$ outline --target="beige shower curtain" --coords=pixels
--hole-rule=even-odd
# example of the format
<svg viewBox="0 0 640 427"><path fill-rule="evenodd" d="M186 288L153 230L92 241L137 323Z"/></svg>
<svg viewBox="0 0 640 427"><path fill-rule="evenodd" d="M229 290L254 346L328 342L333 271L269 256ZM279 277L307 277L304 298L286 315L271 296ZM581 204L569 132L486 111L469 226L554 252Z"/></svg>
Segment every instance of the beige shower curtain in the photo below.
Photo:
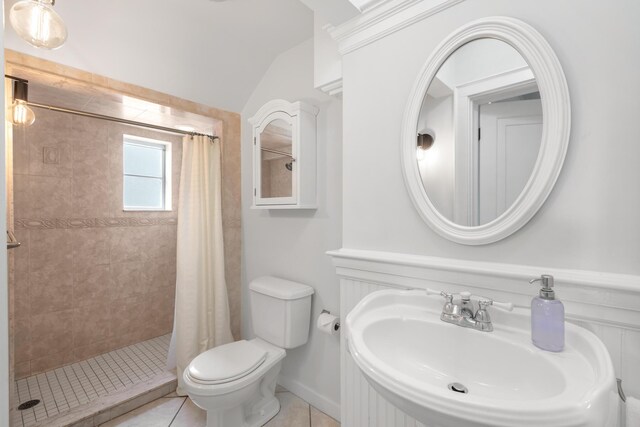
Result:
<svg viewBox="0 0 640 427"><path fill-rule="evenodd" d="M219 140L212 141L206 136L185 136L183 143L182 162L178 208L177 247L177 271L174 327L169 354L168 364L170 368L175 366L178 378L178 394L185 395L182 378L183 371L195 356L208 349L232 341L229 309L224 269L223 232L221 206L221 145Z"/></svg>

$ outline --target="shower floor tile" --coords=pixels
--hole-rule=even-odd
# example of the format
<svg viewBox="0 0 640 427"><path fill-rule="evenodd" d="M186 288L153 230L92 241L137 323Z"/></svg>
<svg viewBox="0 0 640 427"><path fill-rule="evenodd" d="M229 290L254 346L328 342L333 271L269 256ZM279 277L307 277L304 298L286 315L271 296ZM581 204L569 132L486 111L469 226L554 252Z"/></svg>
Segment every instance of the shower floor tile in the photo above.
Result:
<svg viewBox="0 0 640 427"><path fill-rule="evenodd" d="M170 334L138 343L60 368L15 381L15 391L18 398L18 404L34 399L42 401L33 408L14 411L12 425L16 427L31 427L44 420L107 395L147 380L166 371L166 360L170 339Z"/></svg>

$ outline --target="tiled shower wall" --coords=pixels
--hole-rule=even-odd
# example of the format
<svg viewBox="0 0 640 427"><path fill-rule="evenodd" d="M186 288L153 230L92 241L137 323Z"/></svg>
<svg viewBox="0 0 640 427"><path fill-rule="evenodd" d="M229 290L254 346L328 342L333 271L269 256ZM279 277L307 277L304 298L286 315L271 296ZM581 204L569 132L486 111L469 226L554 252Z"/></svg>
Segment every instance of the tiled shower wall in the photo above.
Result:
<svg viewBox="0 0 640 427"><path fill-rule="evenodd" d="M15 278L12 284L15 296L15 376L20 378L171 332L173 319L175 279L177 206L182 144L179 136L55 112L38 110L36 123L27 129L14 131L14 196L16 235L23 245L15 251ZM169 212L123 212L122 199L122 133L172 142L172 168L173 210ZM234 241L239 232L232 228L224 240ZM227 256L232 270L237 263L232 250ZM234 288L235 277L229 277L229 287ZM239 253L239 243L232 245Z"/></svg>
<svg viewBox="0 0 640 427"><path fill-rule="evenodd" d="M261 195L264 197L290 197L292 194L292 171L290 171L286 168L286 164L290 161L288 158L277 158L267 161L261 161Z"/></svg>

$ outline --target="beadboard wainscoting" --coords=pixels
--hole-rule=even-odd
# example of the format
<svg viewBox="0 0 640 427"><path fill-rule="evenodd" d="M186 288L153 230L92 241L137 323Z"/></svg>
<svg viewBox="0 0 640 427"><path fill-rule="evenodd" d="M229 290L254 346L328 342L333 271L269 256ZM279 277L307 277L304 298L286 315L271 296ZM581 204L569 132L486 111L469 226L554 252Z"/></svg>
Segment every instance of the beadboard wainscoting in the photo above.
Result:
<svg viewBox="0 0 640 427"><path fill-rule="evenodd" d="M375 291L392 288L403 289L433 288L456 292L466 290L500 301L509 301L520 307L529 307L531 299L537 292L537 287L528 284L528 279L544 274L554 274L558 298L564 302L567 320L586 328L596 334L609 350L617 377L623 379L623 386L627 396L640 397L640 289L640 280L638 276L470 261L361 250L342 249L329 252L340 278L341 321L344 326L345 317L362 298ZM368 383L351 357L343 334L341 338L341 425L352 427L428 427L410 417L383 399Z"/></svg>

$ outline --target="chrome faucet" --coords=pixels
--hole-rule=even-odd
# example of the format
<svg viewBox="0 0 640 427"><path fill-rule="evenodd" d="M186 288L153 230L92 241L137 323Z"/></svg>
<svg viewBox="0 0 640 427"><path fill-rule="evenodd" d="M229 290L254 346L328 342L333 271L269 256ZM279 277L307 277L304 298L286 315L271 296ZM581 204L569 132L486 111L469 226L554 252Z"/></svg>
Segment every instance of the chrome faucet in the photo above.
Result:
<svg viewBox="0 0 640 427"><path fill-rule="evenodd" d="M454 302L454 295L443 291L435 291L428 288L426 291L428 295L440 295L444 297L445 301L440 318L442 321L460 326L487 332L493 331L493 326L490 315L487 308L490 305L509 311L513 310L513 303L503 303L480 297L477 310L474 303L471 299L471 293L464 291L459 293L460 299Z"/></svg>

